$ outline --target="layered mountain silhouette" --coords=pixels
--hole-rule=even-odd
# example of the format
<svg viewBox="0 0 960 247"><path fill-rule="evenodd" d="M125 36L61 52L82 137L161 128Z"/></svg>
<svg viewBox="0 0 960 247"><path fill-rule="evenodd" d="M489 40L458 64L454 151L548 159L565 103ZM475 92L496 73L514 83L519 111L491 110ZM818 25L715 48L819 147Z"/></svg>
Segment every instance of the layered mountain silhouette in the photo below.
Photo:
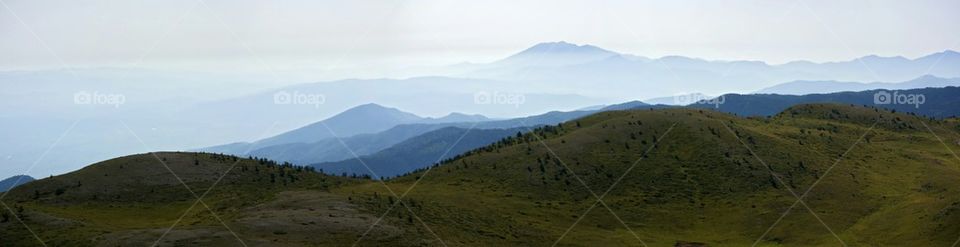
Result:
<svg viewBox="0 0 960 247"><path fill-rule="evenodd" d="M894 83L877 82L869 83L852 82L830 81L799 81L789 82L762 89L756 92L758 94L781 94L794 95L819 94L848 91L852 92L879 89L897 90L935 87L960 86L960 79L956 78L942 78L929 75L907 81Z"/></svg>
<svg viewBox="0 0 960 247"><path fill-rule="evenodd" d="M406 150L428 149L438 143L454 143L458 135L447 134L455 129L465 133L467 129L474 129L470 136L487 134L491 136L476 136L477 140L466 146L471 148L488 144L511 133L499 131L514 128L524 133L524 128L560 123L598 112L637 109L655 109L677 107L662 105L650 105L639 100L600 107L596 110L564 112L554 112L522 118L499 120L491 120L484 117L470 117L465 119L486 121L468 122L445 122L454 119L464 119L447 117L437 119L423 118L391 108L370 104L356 107L363 110L381 109L385 119L389 119L393 116L405 116L408 121L428 122L404 124L396 121L395 126L383 131L336 138L319 134L313 141L305 138L294 142L272 145L266 145L261 142L225 145L202 149L209 152L261 157L303 165L311 164L333 174L345 173L387 177L393 177L432 164L422 161L425 157L410 153L420 162L407 162L402 168L388 166L391 157L401 157L397 160L411 160L395 151L380 154L387 149ZM960 87L946 87L890 91L880 90L803 95L753 94L729 94L721 96L722 101L711 100L690 105L690 107L710 109L746 116L770 116L796 105L814 103L836 103L871 106L937 118L944 118L960 115L959 103L954 95L960 94ZM923 95L923 104L908 104L904 102L877 103L875 96L885 93L903 95ZM355 159L358 155L362 159L371 159L370 166L372 173ZM379 119L378 113L367 112L366 118ZM306 128L321 128L322 124L310 124ZM300 129L280 136L296 135L290 133L304 133ZM433 152L423 156L438 155ZM268 140L279 140L277 136ZM463 151L461 147L452 151ZM347 111L347 115L357 115ZM460 153L454 152L448 155L456 155ZM407 142L414 139L420 141Z"/></svg>
<svg viewBox="0 0 960 247"><path fill-rule="evenodd" d="M897 57L865 56L847 61L818 63L803 61L798 61L781 64L770 64L759 61L732 61L710 60L680 56L668 56L651 59L633 55L619 53L588 45L577 45L564 42L548 42L536 45L506 59L485 64L477 64L472 71L455 74L460 77L489 79L509 81L522 81L543 86L558 85L576 89L586 95L616 95L621 97L650 98L674 95L694 89L702 93L715 95L732 91L753 91L779 83L803 80L808 81L824 81L829 80L862 82L877 81L905 81L928 75L947 78L960 77L960 71L953 69L960 65L960 53L950 50L912 59ZM771 93L790 93L786 92L765 91ZM542 63L536 57L545 58ZM923 87L944 85L934 84Z"/></svg>
<svg viewBox="0 0 960 247"><path fill-rule="evenodd" d="M47 158L55 174L100 160L142 151L141 143L127 131L116 131L129 128L151 146L166 150L186 150L232 142L253 141L314 123L356 106L372 102L432 116L460 112L503 118L527 116L550 111L571 111L587 106L612 104L639 99L649 99L692 92L715 96L733 92L754 92L786 82L805 81L872 82L902 82L928 75L944 78L960 78L960 54L954 51L945 51L915 58L866 56L846 61L816 63L804 61L776 64L754 61L728 61L676 56L646 58L591 45L562 42L544 42L489 62L439 68L437 72L420 74L401 79L378 78L337 80L296 84L275 88L251 88L251 81L270 81L259 78L217 78L211 75L157 71L102 69L78 69L76 74L60 71L0 72L0 78L22 82L5 89L1 103L7 108L0 124L0 133L14 139L0 145L9 154L5 166L29 166L45 149L58 132L68 129L76 119L83 119L75 136L63 139L65 149ZM35 100L46 98L72 99L74 93L98 88L117 88L112 93L125 94L129 100L121 107L76 104L69 100ZM324 102L277 102L276 95L310 95L324 98ZM483 95L510 97L522 96L523 101L477 101ZM785 88L764 93L799 94L812 91ZM224 148L245 149L241 142ZM110 107L110 114L95 115ZM926 85L919 83L916 88L946 85ZM842 91L861 90L840 86ZM322 136L326 131L305 133ZM832 93L833 89L825 89L816 93ZM340 129L346 134L353 130Z"/></svg>
<svg viewBox="0 0 960 247"><path fill-rule="evenodd" d="M540 43L503 59L496 61L491 65L495 67L514 66L555 66L574 65L603 60L612 57L621 55L615 52L591 45L579 45L560 41L554 42Z"/></svg>
<svg viewBox="0 0 960 247"><path fill-rule="evenodd" d="M960 116L960 87L946 87L944 88L928 88L897 90L874 90L855 92L844 92L824 94L792 95L764 94L728 94L721 96L723 100L716 100L712 102L703 102L691 105L691 107L715 109L719 111L748 116L771 116L795 105L815 103L838 103L869 106L916 114L928 117L939 118L946 118Z"/></svg>
<svg viewBox="0 0 960 247"><path fill-rule="evenodd" d="M362 134L371 134L381 132L402 124L427 123L440 123L463 122L485 121L489 119L481 115L469 115L458 113L452 113L442 118L426 118L410 113L372 103L368 103L354 107L324 120L314 123L271 137L266 138L252 143L235 143L202 149L207 151L237 154L270 146L286 144L303 144L331 138L346 138Z"/></svg>
<svg viewBox="0 0 960 247"><path fill-rule="evenodd" d="M404 112L397 109L385 107L375 104L365 104L350 109L320 122L311 124L285 133L258 141L256 145L266 146L280 144L309 142L330 137L340 136L347 137L359 134L366 134L379 132L400 124L422 121L425 119L410 113Z"/></svg>
<svg viewBox="0 0 960 247"><path fill-rule="evenodd" d="M372 154L347 159L335 162L326 162L311 165L322 172L335 175L341 174L358 175L367 175L377 178L387 178L394 177L435 164L473 149L488 145L509 136L527 132L530 128L525 127L506 129L469 129L457 127L445 127L410 138L390 147Z"/></svg>
<svg viewBox="0 0 960 247"><path fill-rule="evenodd" d="M35 180L34 178L26 175L18 175L0 181L0 192L5 192L11 189L21 185Z"/></svg>
<svg viewBox="0 0 960 247"><path fill-rule="evenodd" d="M478 131L470 136L487 133L492 135L480 140L497 139L502 137L500 133L492 130L555 124L587 115L598 111L611 110L606 108L592 111L573 111L567 112L555 111L526 117L496 120L487 118L481 115L470 115L459 113L452 113L442 118L424 118L396 109L373 104L363 104L321 122L311 124L298 129L251 143L234 143L198 149L205 152L229 154L243 156L255 156L302 165L343 160L359 156L372 154L407 140L442 128L453 127L464 129L491 130L492 131ZM350 128L350 121L370 121L379 123L359 129L370 133L352 131L347 133L354 135L343 135L339 132L335 137L329 133L335 129L330 124L336 125L341 128ZM643 102L633 102L611 107L640 106ZM489 144L476 140L470 147ZM441 137L456 138L449 134ZM384 176L396 176L392 173ZM438 140L437 136L430 140ZM358 171L350 169L351 173Z"/></svg>
<svg viewBox="0 0 960 247"><path fill-rule="evenodd" d="M441 245L521 246L551 244L577 246L611 246L644 243L653 246L839 245L950 246L960 232L960 200L960 168L941 140L958 140L956 120L937 120L878 108L835 104L796 105L768 118L746 118L704 109L638 109L599 112L560 124L537 127L523 135L516 134L412 173L384 181L324 175L310 169L267 160L204 153L170 152L132 155L100 162L77 171L15 187L3 200L22 221L11 220L0 223L0 238L14 246L37 244L37 239L61 245L195 245L214 246L255 245L341 245L376 246ZM200 205L191 187L206 197ZM443 129L456 136L459 129Z"/></svg>

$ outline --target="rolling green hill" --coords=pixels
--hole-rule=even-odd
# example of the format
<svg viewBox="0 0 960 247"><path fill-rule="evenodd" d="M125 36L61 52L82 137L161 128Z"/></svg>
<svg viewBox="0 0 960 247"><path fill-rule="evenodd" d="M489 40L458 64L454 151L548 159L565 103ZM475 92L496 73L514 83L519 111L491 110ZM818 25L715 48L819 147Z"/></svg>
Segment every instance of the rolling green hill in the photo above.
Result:
<svg viewBox="0 0 960 247"><path fill-rule="evenodd" d="M199 153L162 152L127 156L100 162L68 174L39 180L14 188L2 200L10 209L3 212L0 235L3 243L18 246L34 246L40 244L20 222L25 224L50 246L144 246L152 244L176 222L178 227L168 233L160 245L165 246L189 243L223 245L237 245L237 241L219 223L218 218L228 221L240 221L253 216L244 210L268 206L271 201L284 200L285 194L297 191L312 191L322 194L330 188L355 181L349 179L322 175L307 167L297 167L266 160L246 159L222 155ZM199 196L204 196L203 204L194 204ZM269 241L250 238L250 242ZM255 213L265 213L271 210L259 210ZM210 214L208 207L218 214Z"/></svg>
<svg viewBox="0 0 960 247"><path fill-rule="evenodd" d="M960 236L960 160L949 151L960 148L960 123L957 119L933 120L884 110L843 105L797 105L769 118L744 118L706 110L687 109L641 110L602 112L562 124L543 127L449 159L439 165L386 181L331 177L262 160L237 159L239 163L204 200L216 217L200 203L158 245L162 246L238 246L240 238L246 246L372 246L673 246L679 243L701 243L713 246L810 246L855 246L951 246ZM151 155L135 155L102 162L76 172L33 182L16 188L2 200L48 245L137 246L153 244L196 199ZM231 156L189 153L155 153L198 194L203 194L234 160ZM0 239L25 246L39 243L15 218L0 224Z"/></svg>
<svg viewBox="0 0 960 247"><path fill-rule="evenodd" d="M671 246L679 241L700 242L718 246L751 246L761 235L760 246L835 246L841 243L829 232L834 231L846 245L950 245L960 234L958 207L960 203L957 182L960 177L960 163L923 125L928 125L953 149L957 149L956 125L873 109L836 105L805 105L792 108L771 118L744 119L707 111L683 110L631 111L600 113L554 128L546 128L508 143L493 146L420 173L390 181L391 188L400 192L417 182L409 197L419 205L415 211L448 245L551 244L597 200L593 197L609 190L603 205L594 208L557 244L561 245L640 245L632 232L650 246ZM372 208L386 211L383 186L367 185L368 190L382 196L368 196ZM764 235L768 228L797 200L791 193L802 194L809 189L804 201ZM662 141L646 155L642 154L663 134ZM631 164L643 157L632 171Z"/></svg>

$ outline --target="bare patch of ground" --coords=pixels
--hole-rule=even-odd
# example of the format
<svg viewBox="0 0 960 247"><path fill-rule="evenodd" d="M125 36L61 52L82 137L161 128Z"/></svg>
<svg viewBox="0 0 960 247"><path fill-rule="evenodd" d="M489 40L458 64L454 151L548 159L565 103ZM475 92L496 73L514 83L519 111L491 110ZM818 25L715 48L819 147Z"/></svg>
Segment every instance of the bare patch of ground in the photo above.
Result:
<svg viewBox="0 0 960 247"><path fill-rule="evenodd" d="M350 246L376 221L378 216L363 212L355 205L350 203L347 198L329 193L317 191L290 191L279 193L274 201L243 209L236 218L227 223L243 241L242 245L227 228L220 226L178 226L165 235L157 246L241 246L245 245L250 246ZM167 229L147 229L109 233L98 237L98 246L108 247L117 246L152 246ZM387 221L380 221L378 226L371 230L364 239L382 243L398 242L402 231L396 227L388 225Z"/></svg>
<svg viewBox="0 0 960 247"><path fill-rule="evenodd" d="M377 220L377 216L363 212L355 205L348 202L347 198L325 192L311 191L292 191L279 193L276 200L247 209L243 215L235 221L244 239L250 239L249 246L275 246L279 244L290 246L310 246L351 245ZM396 227L388 225L385 221L380 221L378 226L371 230L365 238L381 241L390 241L395 239L403 232Z"/></svg>

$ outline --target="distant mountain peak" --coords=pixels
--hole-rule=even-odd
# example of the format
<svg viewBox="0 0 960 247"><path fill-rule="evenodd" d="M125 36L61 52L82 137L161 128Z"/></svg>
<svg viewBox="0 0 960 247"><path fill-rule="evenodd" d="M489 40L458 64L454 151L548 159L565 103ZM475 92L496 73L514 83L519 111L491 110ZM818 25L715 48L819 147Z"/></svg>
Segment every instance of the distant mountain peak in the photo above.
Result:
<svg viewBox="0 0 960 247"><path fill-rule="evenodd" d="M543 42L536 44L533 46L528 49L556 49L577 48L581 46L576 44L563 41L556 41L554 42Z"/></svg>
<svg viewBox="0 0 960 247"><path fill-rule="evenodd" d="M420 117L414 114L405 112L399 109L391 107L381 105L374 103L368 103L360 105L348 109L326 120L336 119L340 117L359 115L391 116L395 116L400 115L407 119L412 120L410 121L420 119Z"/></svg>
<svg viewBox="0 0 960 247"><path fill-rule="evenodd" d="M650 105L646 103L638 100L633 100L635 101L631 101L612 105L607 106L602 108L601 111L627 110L646 106Z"/></svg>
<svg viewBox="0 0 960 247"><path fill-rule="evenodd" d="M876 55L869 55L862 57L859 59L866 60L896 60L907 61L910 60L902 56L896 56L888 57Z"/></svg>
<svg viewBox="0 0 960 247"><path fill-rule="evenodd" d="M960 52L948 49L943 51L927 55L918 59L930 58L934 59L939 60L946 57L960 57Z"/></svg>
<svg viewBox="0 0 960 247"><path fill-rule="evenodd" d="M367 108L374 109L389 109L389 107L388 107L374 103L365 103L367 104L362 104L349 109L363 109Z"/></svg>
<svg viewBox="0 0 960 247"><path fill-rule="evenodd" d="M419 120L422 118L416 115L398 109L381 105L374 103L367 103L350 108L324 121L335 121L342 118L349 119L353 117L364 116L375 117L388 117L396 119L403 122L409 122Z"/></svg>
<svg viewBox="0 0 960 247"><path fill-rule="evenodd" d="M355 106L352 108L391 108L375 103L367 103L361 105Z"/></svg>
<svg viewBox="0 0 960 247"><path fill-rule="evenodd" d="M949 55L960 55L960 52L955 51L950 49L948 49L941 52L936 53L934 54Z"/></svg>
<svg viewBox="0 0 960 247"><path fill-rule="evenodd" d="M553 42L543 42L536 44L529 49L542 48L547 48L553 46L566 46L577 47L578 45L564 41L557 41Z"/></svg>
<svg viewBox="0 0 960 247"><path fill-rule="evenodd" d="M574 53L587 54L591 53L602 54L611 56L620 54L618 53L595 46L586 44L582 45L579 45L562 41L558 41L556 42L547 42L539 43L520 52L516 55L531 54L540 54L548 52L551 53Z"/></svg>
<svg viewBox="0 0 960 247"><path fill-rule="evenodd" d="M933 75L927 74L910 81L921 80L944 80L948 78L946 78L940 77Z"/></svg>
<svg viewBox="0 0 960 247"><path fill-rule="evenodd" d="M35 180L34 178L27 175L17 175L6 179L0 180L0 192L4 192L18 186Z"/></svg>
<svg viewBox="0 0 960 247"><path fill-rule="evenodd" d="M591 45L579 45L562 41L548 42L539 43L520 52L510 56L500 61L512 64L561 65L578 64L601 60L611 57L622 55L621 54Z"/></svg>
<svg viewBox="0 0 960 247"><path fill-rule="evenodd" d="M483 115L475 114L468 114L457 112L452 112L443 117L445 118L448 117L459 117L476 116L481 116Z"/></svg>
<svg viewBox="0 0 960 247"><path fill-rule="evenodd" d="M255 142L261 147L290 143L311 143L325 138L334 137L347 137L359 134L363 134L374 133L386 130L400 124L411 123L424 120L425 119L412 113L405 112L395 108L388 107L373 103L367 103L350 108L342 112L321 121L268 138Z"/></svg>
<svg viewBox="0 0 960 247"><path fill-rule="evenodd" d="M431 119L434 122L470 122L489 121L490 119L485 116L478 114L468 114L457 112L451 112L445 116L437 118Z"/></svg>

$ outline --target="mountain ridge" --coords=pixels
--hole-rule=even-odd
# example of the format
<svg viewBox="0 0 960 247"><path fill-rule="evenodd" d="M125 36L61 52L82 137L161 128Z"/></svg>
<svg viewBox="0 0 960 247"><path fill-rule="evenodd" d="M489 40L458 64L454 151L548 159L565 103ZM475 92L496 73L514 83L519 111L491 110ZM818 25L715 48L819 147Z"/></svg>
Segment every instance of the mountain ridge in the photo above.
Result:
<svg viewBox="0 0 960 247"><path fill-rule="evenodd" d="M927 117L943 119L960 116L960 100L955 96L960 94L960 87L927 88L896 90L888 90L882 89L852 92L844 92L821 94L795 95L761 94L727 94L706 101L688 105L688 107L707 109L713 109L723 112L746 116L772 116L794 106L806 104L825 103L844 104L870 106L921 115ZM911 105L906 102L892 102L893 93L904 95L923 95L923 102L917 101ZM877 99L877 96L891 94L886 98ZM877 102L884 99L888 101Z"/></svg>
<svg viewBox="0 0 960 247"><path fill-rule="evenodd" d="M464 152L488 145L509 136L525 132L536 126L505 129L471 129L451 126L441 128L413 137L374 153L337 161L318 163L309 165L322 172L334 175L341 174L349 174L370 175L374 177L385 178L395 177L406 173L432 165L440 161L459 155Z"/></svg>
<svg viewBox="0 0 960 247"><path fill-rule="evenodd" d="M31 182L35 180L33 177L26 175L17 175L1 180L0 181L0 192L5 192L10 190L18 186Z"/></svg>
<svg viewBox="0 0 960 247"><path fill-rule="evenodd" d="M480 115L468 115L460 113L455 113L439 118L424 118L417 122L396 125L386 130L374 133L359 134L351 136L326 137L310 141L268 145L260 143L233 143L199 149L199 151L245 156L249 155L294 163L300 165L305 165L324 162L332 162L351 158L355 155L369 155L390 147L403 141L441 128L452 127L480 129L504 129L554 124L591 114L598 111L555 111L518 118L504 119L490 119ZM473 120L473 122L466 122L457 120Z"/></svg>
<svg viewBox="0 0 960 247"><path fill-rule="evenodd" d="M851 91L863 91L881 89L895 90L912 89L934 87L960 86L960 78L943 78L930 75L925 75L908 81L896 82L870 82L866 83L858 82L834 81L794 81L779 84L759 90L753 93L760 94L780 94L795 95L818 94Z"/></svg>
<svg viewBox="0 0 960 247"><path fill-rule="evenodd" d="M491 119L479 114L470 115L461 113L451 113L445 116L437 118L421 117L412 113L402 111L393 107L388 107L374 103L364 103L350 108L329 118L269 137L251 142L238 142L197 149L203 151L241 155L245 152L278 145L304 143L311 143L330 138L347 138L362 134L375 134L403 124L430 123L470 122L479 121L487 121Z"/></svg>
<svg viewBox="0 0 960 247"><path fill-rule="evenodd" d="M554 42L538 44L514 54L521 54L525 57L535 57L530 51L550 52L536 57L542 57L545 63L531 58L521 62L505 64L500 60L484 64L476 64L462 68L451 76L508 81L517 81L546 88L557 85L575 89L585 95L603 95L621 100L633 98L652 98L681 93L693 88L706 95L718 95L731 92L747 92L774 86L776 82L833 80L862 82L871 81L908 81L928 74L946 78L960 77L960 71L950 69L960 65L960 53L950 50L929 54L911 59L899 57L890 58L873 55L868 55L840 61L814 62L800 60L777 64L770 64L763 61L739 60L711 60L693 57L670 55L648 59L627 59L626 57L640 57L626 53L618 53L596 47L604 52L589 52L593 46ZM569 49L584 50L593 56L579 58L548 50L552 45ZM661 92L657 96L650 92Z"/></svg>

